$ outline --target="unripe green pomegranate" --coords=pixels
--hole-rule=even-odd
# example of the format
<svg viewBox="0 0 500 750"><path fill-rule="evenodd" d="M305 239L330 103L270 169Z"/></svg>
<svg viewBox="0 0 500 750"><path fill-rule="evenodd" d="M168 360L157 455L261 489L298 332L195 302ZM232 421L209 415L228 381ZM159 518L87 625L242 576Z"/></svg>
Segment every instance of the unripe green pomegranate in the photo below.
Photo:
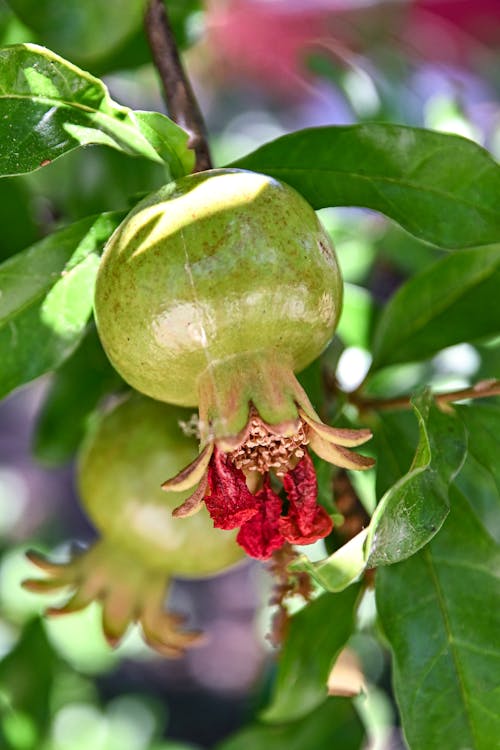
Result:
<svg viewBox="0 0 500 750"><path fill-rule="evenodd" d="M330 241L312 209L295 190L266 176L241 170L215 170L183 177L140 202L109 240L98 275L94 307L101 340L114 366L132 386L153 398L186 406L197 406L201 380L232 368L235 357L285 358L293 370L300 370L318 356L330 340L341 311L342 284L337 260Z"/></svg>
<svg viewBox="0 0 500 750"><path fill-rule="evenodd" d="M146 639L152 646L167 654L175 653L194 638L195 634L178 631L179 618L166 613L163 606L166 585L170 576L196 578L217 574L242 558L243 552L235 542L233 533L213 529L207 510L185 521L172 516L172 508L189 493L168 497L160 489L163 471L177 472L196 455L196 441L182 432L179 422L186 419L186 410L152 401L136 394L121 403L102 417L90 432L81 450L78 463L78 483L83 507L102 537L91 548L64 564L51 563L36 553L29 553L29 558L50 575L42 581L30 580L24 585L33 590L56 590L63 587L73 587L74 594L61 608L48 610L54 615L82 609L95 599L103 602L103 630L110 643L117 644L131 621L139 620Z"/></svg>
<svg viewBox="0 0 500 750"><path fill-rule="evenodd" d="M333 336L341 311L342 281L333 246L311 207L295 190L265 175L240 170L224 169L191 175L171 183L141 202L127 217L108 242L97 277L95 311L99 335L111 361L127 382L149 396L179 405L198 406L202 452L198 460L163 487L170 491L198 488L176 515L191 515L205 499L215 525L224 528L242 527L238 539L250 555L264 559L286 541L305 544L326 535L331 529L331 520L316 502L316 479L306 447L308 443L321 457L348 468L368 468L372 461L346 450L345 446L359 445L370 437L369 431L336 430L322 424L294 375L319 355ZM282 478L288 497L288 514L282 516L282 502L269 483L269 469Z"/></svg>

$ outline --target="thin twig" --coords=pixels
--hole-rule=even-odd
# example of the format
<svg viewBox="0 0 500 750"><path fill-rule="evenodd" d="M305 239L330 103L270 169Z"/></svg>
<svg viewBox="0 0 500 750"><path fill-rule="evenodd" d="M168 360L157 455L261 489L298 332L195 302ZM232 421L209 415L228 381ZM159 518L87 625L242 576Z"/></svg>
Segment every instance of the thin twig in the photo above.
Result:
<svg viewBox="0 0 500 750"><path fill-rule="evenodd" d="M500 380L490 379L488 380L483 380L470 387L449 392L434 394L434 398L438 405L443 406L449 403L469 399L475 399L500 395ZM351 400L361 411L370 410L380 411L381 410L407 410L411 408L411 396L405 396L388 399L365 398L356 394L356 398Z"/></svg>
<svg viewBox="0 0 500 750"><path fill-rule="evenodd" d="M189 147L194 150L196 157L194 172L204 171L212 168L211 160L205 123L190 83L182 64L173 32L167 14L163 0L149 0L145 16L145 27L154 62L160 77L169 114L174 121L189 133Z"/></svg>
<svg viewBox="0 0 500 750"><path fill-rule="evenodd" d="M270 561L268 569L274 580L272 593L269 604L277 607L272 619L271 631L266 637L275 648L279 647L285 640L290 622L290 616L286 604L287 599L295 595L301 595L305 601L310 601L313 591L313 586L309 574L304 572L291 572L289 566L299 555L288 542L284 546L274 552Z"/></svg>

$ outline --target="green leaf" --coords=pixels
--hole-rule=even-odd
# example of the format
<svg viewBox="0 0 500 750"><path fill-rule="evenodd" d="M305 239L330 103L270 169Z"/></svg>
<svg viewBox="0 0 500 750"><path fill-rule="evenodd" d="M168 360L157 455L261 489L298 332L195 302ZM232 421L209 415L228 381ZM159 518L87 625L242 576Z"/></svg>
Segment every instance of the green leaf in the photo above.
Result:
<svg viewBox="0 0 500 750"><path fill-rule="evenodd" d="M171 165L172 178L179 177L191 172L194 166L194 152L187 148L188 134L162 113L136 110L132 112L134 122L148 142L165 163Z"/></svg>
<svg viewBox="0 0 500 750"><path fill-rule="evenodd" d="M462 422L454 415L444 414L434 404L430 392L426 392L413 400L413 408L418 421L419 441L409 470L389 488L379 502L368 527L325 560L312 564L304 555L292 565L293 569L306 571L327 591L341 591L359 578L365 568L391 564L405 559L419 550L439 531L449 511L448 486L463 465L466 449L466 436ZM391 463L391 469L397 468L393 476L400 476L398 470L398 436L396 432L393 445L396 456ZM404 456L407 449L403 442Z"/></svg>
<svg viewBox="0 0 500 750"><path fill-rule="evenodd" d="M465 341L471 341L500 332L500 306L498 302L498 292L500 288L500 245L472 249L446 256L421 273L411 278L396 292L382 312L374 333L372 371L391 364L421 360L431 356L443 348Z"/></svg>
<svg viewBox="0 0 500 750"><path fill-rule="evenodd" d="M124 212L116 212L94 217L89 217L55 233L6 261L0 265L0 372L0 398L17 387L60 365L73 351L83 334L92 310L94 283L102 247L123 216Z"/></svg>
<svg viewBox="0 0 500 750"><path fill-rule="evenodd" d="M188 134L163 115L156 113L134 111L116 104L110 97L107 89L100 80L83 71L47 49L33 44L22 44L0 49L0 176L8 176L32 171L77 147L92 144L107 145L133 156L141 156L166 165L172 179L190 172L194 163L194 155L187 147Z"/></svg>
<svg viewBox="0 0 500 750"><path fill-rule="evenodd" d="M230 166L264 172L286 182L297 189L315 209L331 206L358 206L377 210L393 219L415 236L446 248L463 248L500 241L500 168L486 151L473 142L461 137L397 125L372 123L352 126L333 126L303 130L278 138L235 162Z"/></svg>
<svg viewBox="0 0 500 750"><path fill-rule="evenodd" d="M476 401L468 406L458 404L455 408L465 425L470 435L469 444L469 454L490 473L497 494L500 498L500 462L498 461L500 445L500 399L489 398L481 403Z"/></svg>
<svg viewBox="0 0 500 750"><path fill-rule="evenodd" d="M500 400L489 398L487 402L481 403L474 401L471 405L455 407L467 430L469 450L466 462L456 481L458 487L468 499L472 508L488 532L499 545L500 542Z"/></svg>
<svg viewBox="0 0 500 750"><path fill-rule="evenodd" d="M329 698L323 702L321 706L300 720L280 725L256 724L244 729L217 746L217 750L256 750L261 748L267 750L319 750L324 748L337 747L343 750L358 750L363 746L364 734L362 726L350 700L342 698Z"/></svg>
<svg viewBox="0 0 500 750"><path fill-rule="evenodd" d="M43 196L43 203L47 202L55 214L63 217L68 224L91 215L133 206L146 195L160 188L165 182L164 168L160 164L141 158L135 158L132 165L130 156L116 150L103 147L75 149L54 162L49 169L40 169L23 177L5 178L0 181L0 186L7 182L21 183L28 182L37 196ZM79 175L79 179L75 182L75 175ZM24 247L31 243L24 243Z"/></svg>
<svg viewBox="0 0 500 750"><path fill-rule="evenodd" d="M300 718L319 706L327 698L327 681L333 664L353 631L360 586L353 586L338 594L323 594L292 617L290 626L279 661L278 671L270 704L260 716L265 721L280 723Z"/></svg>
<svg viewBox="0 0 500 750"><path fill-rule="evenodd" d="M478 521L466 499L456 488L451 488L451 511L441 531L426 548L403 563L378 570L376 578L377 606L381 625L390 644L394 659L394 684L405 733L411 750L456 750L463 747L472 750L491 750L498 745L500 734L500 690L498 676L500 672L500 580L500 550Z"/></svg>
<svg viewBox="0 0 500 750"><path fill-rule="evenodd" d="M25 25L21 26L16 17L6 11L5 21L0 15L0 40L5 37L4 45L19 42L38 42L87 69L95 75L102 76L115 71L129 70L151 63L151 53L142 24L142 15L145 5L143 0L114 0L105 4L98 0L73 0L63 4L56 0L11 0L10 4ZM164 0L178 47L182 50L195 41L196 32L200 25L191 23L193 16L201 11L201 0ZM14 34L8 28L2 33L7 24L21 27L21 33ZM28 26L33 33L27 38Z"/></svg>
<svg viewBox="0 0 500 750"><path fill-rule="evenodd" d="M446 251L428 243L409 234L396 224L388 223L384 231L375 237L374 241L377 258L390 266L395 273L402 273L405 278L420 272L442 257Z"/></svg>
<svg viewBox="0 0 500 750"><path fill-rule="evenodd" d="M415 452L415 447L418 443L420 435L419 423L412 411L381 411L376 417L376 421L372 424L373 436L371 443L374 453L377 457L376 470L376 497L381 497L406 473L414 458Z"/></svg>
<svg viewBox="0 0 500 750"><path fill-rule="evenodd" d="M50 696L61 665L47 638L42 623L37 619L29 622L24 628L20 638L14 647L0 662L0 718L3 713L3 721L10 717L22 719L26 716L30 722L28 731L34 732L33 743L27 744L28 748L39 747L41 738L50 725L51 715ZM3 727L11 736L16 728L22 729L17 720L15 728L11 723ZM4 701L7 709L2 711Z"/></svg>
<svg viewBox="0 0 500 750"><path fill-rule="evenodd" d="M124 385L117 373L111 366L102 348L94 326L92 326L74 353L58 370L53 377L52 383L38 416L34 438L34 454L40 462L52 466L68 461L74 456L87 428L87 420L102 397L108 393L122 389Z"/></svg>
<svg viewBox="0 0 500 750"><path fill-rule="evenodd" d="M0 225L2 229L2 240L0 248L0 261L18 252L39 239L40 235L36 220L36 213L33 198L23 181L16 178L7 178L0 181Z"/></svg>
<svg viewBox="0 0 500 750"><path fill-rule="evenodd" d="M366 566L366 558L365 545L367 533L367 529L365 529L323 561L314 564L304 555L291 565L291 569L307 572L315 581L327 591L332 592L341 592L359 579Z"/></svg>
<svg viewBox="0 0 500 750"><path fill-rule="evenodd" d="M10 7L29 29L33 29L48 46L55 48L63 55L76 56L80 60L90 61L108 55L110 51L120 46L141 24L144 3L140 0L114 0L106 2L99 0L36 0L8 0Z"/></svg>
<svg viewBox="0 0 500 750"><path fill-rule="evenodd" d="M442 525L449 511L448 490L450 483L459 471L464 461L466 452L466 436L461 422L453 415L445 414L435 406L430 391L413 400L413 408L418 420L420 437L413 461L408 473L389 489L379 502L371 520L365 545L368 566L389 565L411 556L428 542L437 532Z"/></svg>

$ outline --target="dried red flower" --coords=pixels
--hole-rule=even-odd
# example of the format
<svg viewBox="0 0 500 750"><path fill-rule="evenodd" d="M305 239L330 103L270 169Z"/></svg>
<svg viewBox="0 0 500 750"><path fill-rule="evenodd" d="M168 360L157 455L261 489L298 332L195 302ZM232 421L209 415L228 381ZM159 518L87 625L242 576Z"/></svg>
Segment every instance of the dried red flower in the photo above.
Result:
<svg viewBox="0 0 500 750"><path fill-rule="evenodd" d="M236 540L250 556L265 560L287 542L301 545L310 544L328 535L333 527L332 520L324 508L317 503L318 489L314 466L308 452L308 445L319 455L330 462L350 469L367 469L373 465L373 460L350 451L346 446L360 445L371 437L370 431L330 428L311 416L312 407L307 403L309 415L299 406L298 418L292 431L288 425L270 425L263 422L253 407L246 428L235 441L210 441L194 462L175 477L164 483L163 488L168 491L182 490L199 483L194 493L174 512L174 516L188 516L196 512L204 501L216 528L229 529L241 527ZM284 498L272 488L270 474L281 480Z"/></svg>

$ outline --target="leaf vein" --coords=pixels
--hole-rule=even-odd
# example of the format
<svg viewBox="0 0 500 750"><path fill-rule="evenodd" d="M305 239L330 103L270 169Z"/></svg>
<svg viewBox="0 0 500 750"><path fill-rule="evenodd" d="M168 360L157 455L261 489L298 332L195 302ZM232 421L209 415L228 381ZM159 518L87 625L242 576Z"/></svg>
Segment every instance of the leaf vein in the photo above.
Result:
<svg viewBox="0 0 500 750"><path fill-rule="evenodd" d="M475 746L479 747L476 736L470 713L470 707L467 694L465 689L464 678L460 668L460 664L456 648L453 639L452 631L445 600L434 564L438 560L433 560L431 553L427 547L423 553L426 562L436 591L438 604L440 609L444 627L449 646L449 651L457 678L457 683L462 699L465 710L465 719L469 727L471 737Z"/></svg>
<svg viewBox="0 0 500 750"><path fill-rule="evenodd" d="M328 168L321 169L317 167L313 169L306 169L302 167L280 167L266 166L262 163L260 167L261 171L270 170L275 175L280 174L284 174L292 172L297 173L306 173L307 175L322 174L329 173L327 174L345 175L374 183L378 182L392 184L412 190L436 195L454 203L461 204L470 208L477 212L486 214L498 221L498 211L494 208L483 206L479 207L476 203L464 197L428 186L416 184L400 178L393 178L381 175L366 175L351 171ZM286 181L286 177L282 178Z"/></svg>

